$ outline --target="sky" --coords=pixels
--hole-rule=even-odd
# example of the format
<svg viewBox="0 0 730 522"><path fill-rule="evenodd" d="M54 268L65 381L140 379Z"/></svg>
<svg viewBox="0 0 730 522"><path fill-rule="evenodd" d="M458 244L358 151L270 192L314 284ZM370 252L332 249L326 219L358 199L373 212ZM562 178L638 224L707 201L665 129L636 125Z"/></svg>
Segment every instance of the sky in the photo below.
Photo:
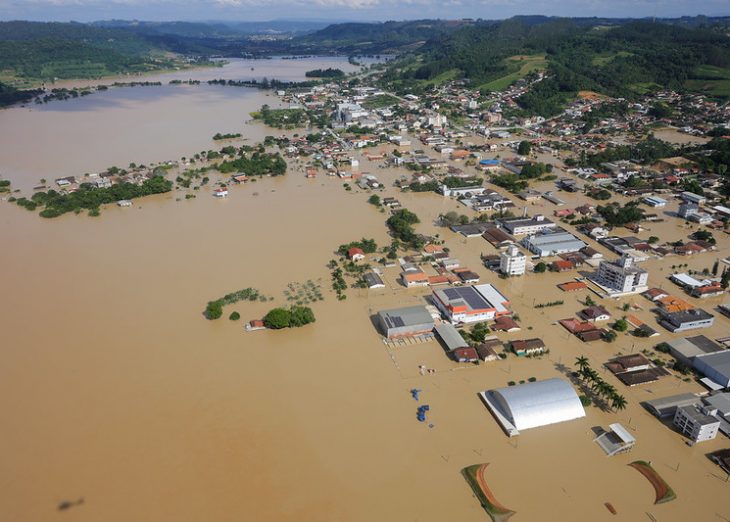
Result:
<svg viewBox="0 0 730 522"><path fill-rule="evenodd" d="M89 21L115 19L162 21L178 20L195 21L225 20L256 21L281 20L356 21L398 20L432 18L450 19L467 18L502 19L517 15L537 14L558 16L645 17L673 17L702 14L711 16L730 15L730 2L726 0L0 0L0 20Z"/></svg>

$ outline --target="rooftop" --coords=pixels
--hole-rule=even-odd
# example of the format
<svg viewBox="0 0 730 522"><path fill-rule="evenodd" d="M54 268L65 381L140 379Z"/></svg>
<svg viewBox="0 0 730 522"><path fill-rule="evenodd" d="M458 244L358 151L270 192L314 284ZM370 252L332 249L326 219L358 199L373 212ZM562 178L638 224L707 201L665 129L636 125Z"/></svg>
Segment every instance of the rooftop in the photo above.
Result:
<svg viewBox="0 0 730 522"><path fill-rule="evenodd" d="M424 306L414 306L381 311L378 315L382 318L385 325L389 328L397 328L407 326L417 325L427 323L433 323L433 319L431 315Z"/></svg>

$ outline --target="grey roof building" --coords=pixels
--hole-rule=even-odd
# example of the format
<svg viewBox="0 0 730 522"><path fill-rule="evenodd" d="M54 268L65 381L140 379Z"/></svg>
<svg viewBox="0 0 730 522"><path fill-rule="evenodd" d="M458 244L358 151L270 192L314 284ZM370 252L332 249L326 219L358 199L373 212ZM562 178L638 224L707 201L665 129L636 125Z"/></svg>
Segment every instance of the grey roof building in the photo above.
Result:
<svg viewBox="0 0 730 522"><path fill-rule="evenodd" d="M555 223L541 215L537 215L531 218L520 218L500 219L499 221L504 228L513 235L517 235L534 234L546 229L553 228L557 226Z"/></svg>
<svg viewBox="0 0 730 522"><path fill-rule="evenodd" d="M723 351L696 357L693 361L693 367L698 371L721 386L726 388L730 388L730 350L723 350Z"/></svg>
<svg viewBox="0 0 730 522"><path fill-rule="evenodd" d="M714 319L713 315L699 308L695 308L687 311L671 312L667 312L663 310L659 310L660 317L658 322L665 328L675 333L693 329L706 328L712 326Z"/></svg>
<svg viewBox="0 0 730 522"><path fill-rule="evenodd" d="M378 323L382 332L386 337L391 338L413 336L430 332L434 326L434 319L424 306L414 306L382 311L377 314Z"/></svg>
<svg viewBox="0 0 730 522"><path fill-rule="evenodd" d="M576 252L586 246L586 243L576 237L572 234L566 231L553 232L531 235L523 239L522 244L532 252L542 257L547 257L565 253Z"/></svg>
<svg viewBox="0 0 730 522"><path fill-rule="evenodd" d="M703 335L676 339L666 341L670 348L670 354L680 361L691 366L693 358L699 356L722 351L722 347L710 339Z"/></svg>
<svg viewBox="0 0 730 522"><path fill-rule="evenodd" d="M455 327L448 323L436 325L434 329L438 336L449 351L453 351L459 348L465 348L469 346Z"/></svg>
<svg viewBox="0 0 730 522"><path fill-rule="evenodd" d="M385 288L385 285L379 275L373 272L369 272L363 275L365 281L370 289Z"/></svg>
<svg viewBox="0 0 730 522"><path fill-rule="evenodd" d="M678 407L698 405L702 403L701 398L694 394L690 393L680 394L647 401L642 404L649 412L659 418L673 417Z"/></svg>

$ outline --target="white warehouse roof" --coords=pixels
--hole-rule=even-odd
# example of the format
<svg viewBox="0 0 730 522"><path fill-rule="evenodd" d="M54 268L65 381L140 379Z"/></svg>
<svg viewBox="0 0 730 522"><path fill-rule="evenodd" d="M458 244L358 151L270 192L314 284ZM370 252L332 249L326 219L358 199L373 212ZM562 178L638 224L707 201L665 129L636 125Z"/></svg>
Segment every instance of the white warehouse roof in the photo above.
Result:
<svg viewBox="0 0 730 522"><path fill-rule="evenodd" d="M491 390L480 394L510 435L517 431L571 420L584 417L585 412L578 396L572 386L567 382L558 378L551 379Z"/></svg>

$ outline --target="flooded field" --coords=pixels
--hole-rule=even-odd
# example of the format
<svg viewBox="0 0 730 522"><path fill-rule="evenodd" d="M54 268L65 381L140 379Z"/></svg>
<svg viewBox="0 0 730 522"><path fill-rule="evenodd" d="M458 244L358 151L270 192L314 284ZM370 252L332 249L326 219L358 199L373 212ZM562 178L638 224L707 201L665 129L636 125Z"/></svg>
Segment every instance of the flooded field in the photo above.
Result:
<svg viewBox="0 0 730 522"><path fill-rule="evenodd" d="M496 251L481 238L466 239L434 224L439 214L452 210L468 213L463 205L435 194L400 193L390 185L407 171L386 168L360 157L362 167L387 185L380 197L393 195L420 217L419 232L441 235L456 257L507 295L521 319L522 332L498 335L505 340L541 336L551 353L540 359L509 359L479 366L452 363L436 341L390 349L383 344L369 317L380 309L422 303L426 290L407 290L394 284L399 269L385 269L385 291L348 290L347 301L335 300L326 266L338 245L366 236L386 245L385 215L367 203L368 193L343 189L343 181L323 176L307 181L299 164L291 163L288 175L232 187L229 198L217 201L205 187L194 200L178 201L182 192L136 200L132 208L103 208L101 218L67 215L50 221L0 200L0 266L3 276L0 306L0 407L4 414L0 451L0 520L52 521L64 517L78 521L179 520L256 521L489 520L459 473L467 465L489 461L487 479L496 499L517 513L512 520L542 520L547 512L563 520L661 520L730 520L729 483L704 454L729 445L724 437L691 448L638 404L644 400L701 388L672 376L651 385L628 389L609 375L604 375L630 402L619 415L590 407L584 419L529 431L509 440L477 397L479 391L530 378L566 377L578 355L588 356L594 369L619 352L636 352L659 342L621 334L617 342L584 344L553 323L578 312L586 296L560 294L556 286L579 275L549 273L502 280L481 266L478 255ZM30 183L47 174L36 161L63 168L70 161L86 172L123 161L169 160L169 155L143 157L142 122L118 132L112 153L87 144L88 162L67 142L46 159L28 144L16 167ZM244 130L252 141L271 130L238 124L266 96L256 91L244 100L224 98L216 115L189 122L191 133L199 133L200 143L167 122L169 153L175 157L211 147L212 133ZM251 332L225 318L234 309L246 320L261 317L271 306L288 304L283 293L288 284L310 281L322 284L325 300L312 305L318 322L298 330ZM592 427L621 421L639 439L633 453L608 459L593 441ZM207 301L244 287L256 287L274 301L229 305L218 322L201 317ZM649 460L679 495L672 503L654 507L654 490L628 463L636 459ZM684 239L692 231L670 218L638 236L658 235L664 240ZM680 258L649 261L650 284L681 292L663 277ZM699 270L730 250L728 237L717 232L719 251L680 260ZM641 319L656 327L648 300L635 298L601 302L617 317L624 302L637 303ZM417 422L411 388L419 388L433 427ZM148 106L147 113L172 102L169 114L193 109L171 96ZM712 338L728 332L730 321L718 314L714 327L701 333ZM533 303L564 298L564 305L536 310ZM550 216L555 207L546 201L529 209ZM51 105L46 121L63 121L76 113L57 115ZM236 113L228 128L219 124L227 109ZM84 500L60 514L59 502ZM570 207L584 197L560 193ZM436 373L420 376L418 365L436 369ZM34 141L36 147L52 147L45 136ZM700 303L708 310L720 303L716 298ZM619 514L611 515L603 503L611 502ZM130 110L146 112L129 99ZM74 101L56 104L60 113ZM610 259L608 250L587 241ZM9 149L2 152L4 174ZM0 113L2 122L16 109Z"/></svg>

